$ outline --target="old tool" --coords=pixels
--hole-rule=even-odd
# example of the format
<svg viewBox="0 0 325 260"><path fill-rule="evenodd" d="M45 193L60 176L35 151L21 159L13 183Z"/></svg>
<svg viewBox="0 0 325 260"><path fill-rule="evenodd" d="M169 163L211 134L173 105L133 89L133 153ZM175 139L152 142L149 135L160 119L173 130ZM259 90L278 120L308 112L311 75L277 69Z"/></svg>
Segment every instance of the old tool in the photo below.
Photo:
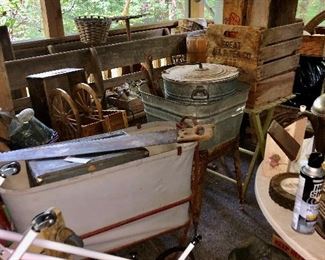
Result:
<svg viewBox="0 0 325 260"><path fill-rule="evenodd" d="M96 139L96 136L86 139L77 139L71 142L65 142L48 145L44 145L33 148L29 148L0 153L0 162L42 159L63 157L75 155L105 153L130 149L138 148L155 145L175 143L179 141L181 142L186 141L198 141L202 139L206 140L212 137L212 125L205 125L199 126L200 125L190 128L181 129L178 136L178 130L174 129L162 131L150 132L139 134L130 135L112 136L109 138L104 138L110 136L102 135Z"/></svg>

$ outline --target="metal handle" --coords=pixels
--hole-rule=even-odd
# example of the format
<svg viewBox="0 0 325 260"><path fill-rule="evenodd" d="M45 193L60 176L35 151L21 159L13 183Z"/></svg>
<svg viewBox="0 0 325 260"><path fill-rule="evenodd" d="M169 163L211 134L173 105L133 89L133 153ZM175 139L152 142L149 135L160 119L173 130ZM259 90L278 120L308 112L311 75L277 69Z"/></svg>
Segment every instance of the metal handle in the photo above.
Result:
<svg viewBox="0 0 325 260"><path fill-rule="evenodd" d="M21 169L20 164L17 162L11 162L6 164L5 164L0 167L0 177L5 178L9 176L11 176L19 173Z"/></svg>
<svg viewBox="0 0 325 260"><path fill-rule="evenodd" d="M51 226L56 222L57 216L55 212L52 208L49 209L39 214L33 218L32 223L31 229L39 233L42 229L47 228Z"/></svg>
<svg viewBox="0 0 325 260"><path fill-rule="evenodd" d="M207 90L208 89L206 89L202 86L197 86L196 89L193 90L191 95L191 99L196 100L208 100L209 98L209 94Z"/></svg>

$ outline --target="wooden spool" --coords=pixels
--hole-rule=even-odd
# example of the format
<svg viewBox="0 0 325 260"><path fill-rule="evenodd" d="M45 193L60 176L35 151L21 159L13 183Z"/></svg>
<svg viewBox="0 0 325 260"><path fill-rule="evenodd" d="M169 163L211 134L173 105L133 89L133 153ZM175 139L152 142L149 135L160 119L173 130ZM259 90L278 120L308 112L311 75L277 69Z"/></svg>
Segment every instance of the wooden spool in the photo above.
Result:
<svg viewBox="0 0 325 260"><path fill-rule="evenodd" d="M186 40L187 52L187 62L191 63L202 62L202 63L206 62L207 58L207 53L208 39L204 33L199 33L201 34L189 35L188 35Z"/></svg>

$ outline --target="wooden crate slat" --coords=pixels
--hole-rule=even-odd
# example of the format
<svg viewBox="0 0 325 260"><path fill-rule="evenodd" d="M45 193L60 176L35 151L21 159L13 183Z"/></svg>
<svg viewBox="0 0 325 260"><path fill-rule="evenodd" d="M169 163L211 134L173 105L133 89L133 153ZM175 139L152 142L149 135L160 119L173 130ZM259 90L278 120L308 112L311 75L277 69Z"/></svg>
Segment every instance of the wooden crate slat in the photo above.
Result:
<svg viewBox="0 0 325 260"><path fill-rule="evenodd" d="M30 97L24 97L22 98L21 98L13 100L14 106L15 111L20 111L26 108L31 107L32 107L32 105Z"/></svg>
<svg viewBox="0 0 325 260"><path fill-rule="evenodd" d="M301 55L297 54L295 55L286 57L263 65L257 70L257 74L256 76L257 80L260 80L272 77L273 76L280 74L286 71L288 71L295 70L299 65L299 60L300 56Z"/></svg>
<svg viewBox="0 0 325 260"><path fill-rule="evenodd" d="M247 108L252 108L267 104L276 100L280 98L288 96L292 93L293 85L295 74L296 73L292 71L262 81L251 83L251 87L246 105Z"/></svg>
<svg viewBox="0 0 325 260"><path fill-rule="evenodd" d="M262 46L265 46L279 42L299 37L302 37L303 31L303 23L304 22L300 21L295 23L287 25L271 28L268 29L263 31L262 36Z"/></svg>
<svg viewBox="0 0 325 260"><path fill-rule="evenodd" d="M267 61L278 59L295 53L301 44L302 39L301 37L295 39L267 46L260 49L259 62L262 63L269 62Z"/></svg>
<svg viewBox="0 0 325 260"><path fill-rule="evenodd" d="M146 57L150 55L152 56L153 60L161 58L169 57L175 55L182 54L186 54L186 34L180 34L178 35L174 35L158 37L128 42L106 46L100 47L96 47L97 52L102 66L102 70L115 68L127 65L131 65L140 63L145 61Z"/></svg>
<svg viewBox="0 0 325 260"><path fill-rule="evenodd" d="M90 59L90 53L88 49L79 50L56 54L35 57L23 59L16 60L5 62L5 67L6 67L11 89L19 89L27 86L26 77L29 75L42 72L64 68L85 68L89 65Z"/></svg>
<svg viewBox="0 0 325 260"><path fill-rule="evenodd" d="M318 57L325 57L325 36L323 35L317 36L305 35L303 36L302 45L299 51L302 55Z"/></svg>

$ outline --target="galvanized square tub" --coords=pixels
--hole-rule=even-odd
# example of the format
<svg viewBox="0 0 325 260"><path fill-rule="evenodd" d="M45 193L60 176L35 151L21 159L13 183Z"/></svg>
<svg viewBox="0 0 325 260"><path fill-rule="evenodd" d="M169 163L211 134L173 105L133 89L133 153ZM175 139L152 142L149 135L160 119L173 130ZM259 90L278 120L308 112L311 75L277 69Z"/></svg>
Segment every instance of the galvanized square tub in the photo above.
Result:
<svg viewBox="0 0 325 260"><path fill-rule="evenodd" d="M197 104L184 101L184 102L167 99L150 94L147 85L143 84L140 89L142 99L148 122L164 120L178 122L184 117L193 117L197 119L198 123L209 124L213 124L215 125L213 138L208 141L202 142L200 144L200 149L207 149L211 151L217 146L230 140L238 136L243 116L245 106L248 96L249 86L240 82L235 82L236 86L236 90L234 94L221 99L217 101L212 101L205 104Z"/></svg>

